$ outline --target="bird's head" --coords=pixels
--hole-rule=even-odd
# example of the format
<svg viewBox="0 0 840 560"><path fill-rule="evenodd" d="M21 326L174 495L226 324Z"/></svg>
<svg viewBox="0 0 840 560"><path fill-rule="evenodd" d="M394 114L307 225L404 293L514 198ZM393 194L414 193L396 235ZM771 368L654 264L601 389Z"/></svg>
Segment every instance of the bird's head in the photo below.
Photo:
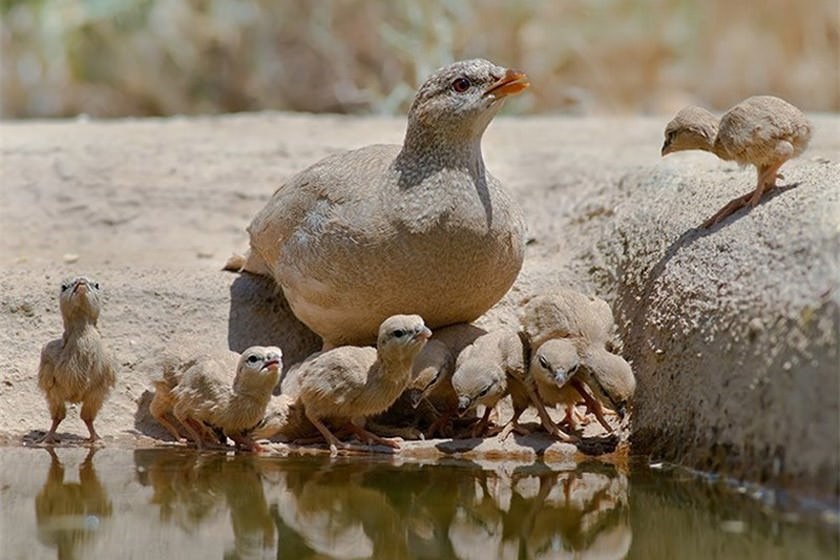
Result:
<svg viewBox="0 0 840 560"><path fill-rule="evenodd" d="M417 354L422 350L432 333L425 325L423 319L418 315L394 315L385 320L380 326L378 334L377 345L380 356L392 359L413 361Z"/></svg>
<svg viewBox="0 0 840 560"><path fill-rule="evenodd" d="M236 374L233 385L235 391L253 390L270 394L279 380L279 374L282 367L282 351L277 347L270 347L254 346L245 350L239 358Z"/></svg>
<svg viewBox="0 0 840 560"><path fill-rule="evenodd" d="M530 366L531 375L548 383L561 387L567 383L577 372L580 364L577 347L571 339L551 339L542 344L534 353Z"/></svg>
<svg viewBox="0 0 840 560"><path fill-rule="evenodd" d="M493 406L503 395L506 388L506 375L501 366L479 356L475 356L459 363L452 377L452 384L458 398L458 413L462 415L477 405Z"/></svg>
<svg viewBox="0 0 840 560"><path fill-rule="evenodd" d="M417 129L432 130L469 139L479 138L507 97L520 93L530 85L527 76L521 72L496 65L484 59L474 59L456 62L435 71L419 88L409 112L409 137Z"/></svg>
<svg viewBox="0 0 840 560"><path fill-rule="evenodd" d="M636 383L630 364L620 356L603 349L595 349L586 353L582 358L581 377L600 401L608 405L623 418L635 391Z"/></svg>
<svg viewBox="0 0 840 560"><path fill-rule="evenodd" d="M450 379L454 368L454 361L448 347L439 340L430 340L421 351L413 363L412 380L412 385L408 392L408 397L412 406L416 408L422 400L434 391L436 387Z"/></svg>
<svg viewBox="0 0 840 560"><path fill-rule="evenodd" d="M718 131L718 119L707 110L696 106L687 106L679 111L673 119L666 125L664 142L660 152L662 156L678 151L697 149L711 151Z"/></svg>
<svg viewBox="0 0 840 560"><path fill-rule="evenodd" d="M102 293L100 284L96 281L83 276L79 276L62 282L59 295L59 302L62 315L65 321L82 318L95 324L100 313Z"/></svg>

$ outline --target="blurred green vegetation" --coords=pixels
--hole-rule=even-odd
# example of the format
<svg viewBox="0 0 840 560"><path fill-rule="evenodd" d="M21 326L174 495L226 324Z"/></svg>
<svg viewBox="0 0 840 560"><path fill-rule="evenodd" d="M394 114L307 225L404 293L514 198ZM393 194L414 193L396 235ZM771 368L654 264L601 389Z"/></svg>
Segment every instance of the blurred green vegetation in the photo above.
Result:
<svg viewBox="0 0 840 560"><path fill-rule="evenodd" d="M434 69L453 60L478 56L527 71L535 87L512 104L515 112L634 113L668 113L687 102L698 102L721 110L750 95L770 92L809 110L840 111L839 0L772 0L750 2L741 0L516 0L398 0L392 1L332 0L0 0L0 116L7 118L87 114L101 117L212 113L272 109L315 112L396 113L405 110L418 83Z"/></svg>

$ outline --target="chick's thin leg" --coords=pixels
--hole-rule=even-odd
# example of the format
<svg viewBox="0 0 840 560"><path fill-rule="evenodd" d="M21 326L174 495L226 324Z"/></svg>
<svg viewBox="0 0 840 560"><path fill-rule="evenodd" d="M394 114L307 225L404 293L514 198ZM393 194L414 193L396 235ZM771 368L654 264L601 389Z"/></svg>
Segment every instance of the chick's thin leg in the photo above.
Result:
<svg viewBox="0 0 840 560"><path fill-rule="evenodd" d="M49 409L52 421L51 427L48 432L40 441L42 443L57 443L58 439L56 433L57 428L66 416L66 407L64 401L54 400L50 399L48 402Z"/></svg>
<svg viewBox="0 0 840 560"><path fill-rule="evenodd" d="M80 413L80 417L88 428L89 434L88 442L93 442L101 438L100 437L95 430L93 422L102 406L104 402L104 395L96 395L84 401Z"/></svg>
<svg viewBox="0 0 840 560"><path fill-rule="evenodd" d="M519 409L514 411L513 416L503 428L499 434L499 438L502 442L509 436L512 431L516 431L519 435L528 435L531 431L518 424L518 421L525 409Z"/></svg>
<svg viewBox="0 0 840 560"><path fill-rule="evenodd" d="M400 449L400 443L391 439L382 437L369 431L362 427L357 425L350 421L346 426L348 430L364 440L369 444L376 443L396 449Z"/></svg>
<svg viewBox="0 0 840 560"><path fill-rule="evenodd" d="M612 426L607 422L603 412L603 407L599 401L593 398L579 380L573 379L571 382L574 389L580 394L586 405L588 410L594 413L599 422L609 434L613 432Z"/></svg>
<svg viewBox="0 0 840 560"><path fill-rule="evenodd" d="M180 433L175 427L166 417L169 408L163 398L159 398L158 394L156 393L149 407L150 413L155 419L160 424L170 433L176 442L182 442L183 439Z"/></svg>
<svg viewBox="0 0 840 560"><path fill-rule="evenodd" d="M339 447L343 449L347 447L345 444L337 439L321 421L320 419L310 414L308 410L304 410L306 416L310 421L322 435L329 445L331 456L337 455Z"/></svg>
<svg viewBox="0 0 840 560"><path fill-rule="evenodd" d="M486 434L488 430L489 424L489 419L492 409L491 407L485 407L485 411L480 421L476 423L473 427L471 431L471 436L473 438L482 436Z"/></svg>
<svg viewBox="0 0 840 560"><path fill-rule="evenodd" d="M760 201L763 195L776 187L776 179L779 169L784 162L783 160L771 166L765 166L758 169L758 176L757 187L753 192L749 202L751 207L756 207Z"/></svg>
<svg viewBox="0 0 840 560"><path fill-rule="evenodd" d="M576 438L567 434L553 421L544 405L534 389L526 384L525 386L527 390L529 398L532 403L536 407L543 426L549 434L558 439L565 442L574 442Z"/></svg>
<svg viewBox="0 0 840 560"><path fill-rule="evenodd" d="M748 193L732 200L711 217L705 221L702 225L703 228L708 228L720 222L738 210L746 206L753 196L756 191L752 191Z"/></svg>

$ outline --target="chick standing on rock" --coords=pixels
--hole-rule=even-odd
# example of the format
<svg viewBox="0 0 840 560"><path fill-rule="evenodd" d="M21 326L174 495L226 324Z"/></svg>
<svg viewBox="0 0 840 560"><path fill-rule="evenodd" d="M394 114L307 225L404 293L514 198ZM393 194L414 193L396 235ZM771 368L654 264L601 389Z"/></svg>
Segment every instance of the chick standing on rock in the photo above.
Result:
<svg viewBox="0 0 840 560"><path fill-rule="evenodd" d="M612 431L602 414L600 402L607 402L623 419L627 404L635 390L635 379L630 366L624 359L610 351L614 321L611 310L606 302L598 298L591 298L574 290L562 289L550 295L538 296L529 301L523 310L522 325L531 348L539 349L548 341L554 339L564 339L573 344L577 352L580 368L573 378L572 386L578 388L579 392L605 428ZM583 381L599 401L590 400L584 387L575 384Z"/></svg>
<svg viewBox="0 0 840 560"><path fill-rule="evenodd" d="M452 384L458 397L458 412L463 413L479 404L485 405L485 414L473 431L474 436L484 433L488 425L490 412L503 397L510 393L513 403L514 415L502 430L499 439L505 439L513 429L524 434L523 428L518 424L518 419L530 404L535 404L544 427L553 435L564 441L571 441L575 439L562 432L550 418L542 402L537 395L533 382L527 371L529 359L527 346L518 333L509 329L500 329L481 336L474 343L463 350L458 358L456 368L452 378Z"/></svg>
<svg viewBox="0 0 840 560"><path fill-rule="evenodd" d="M470 324L462 323L436 330L433 336L415 360L409 389L406 392L412 407L420 413L421 404L426 402L433 411L433 418L425 435L430 438L447 427L457 412L458 398L452 385L452 378L457 357L463 349L471 344L487 331Z"/></svg>
<svg viewBox="0 0 840 560"><path fill-rule="evenodd" d="M56 430L66 415L65 402L82 403L80 416L89 430L89 441L96 441L99 437L94 428L93 422L99 410L115 384L116 379L112 359L107 353L97 326L97 321L100 313L102 293L98 282L84 277L78 277L62 284L59 296L59 303L64 325L63 337L48 343L42 349L38 375L38 383L48 402L52 425L42 441L49 444L57 441Z"/></svg>
<svg viewBox="0 0 840 560"><path fill-rule="evenodd" d="M224 361L200 360L184 372L180 381L171 392L174 403L174 415L184 426L199 448L214 444L215 436L208 426L217 427L235 442L250 450L260 450L248 433L262 421L273 390L279 380L279 371L282 367L282 353L279 348L254 346L244 351L238 361L235 375L231 385L228 364Z"/></svg>
<svg viewBox="0 0 840 560"><path fill-rule="evenodd" d="M319 353L301 363L291 374L295 381L283 386L290 388L289 396L303 405L305 415L328 442L332 454L336 454L339 447L347 448L324 424L324 420L340 421L344 427L369 441L397 448L398 444L369 432L354 422L384 411L401 395L410 380L413 362L432 334L419 315L395 315L385 320L380 326L376 349L369 347L345 346Z"/></svg>
<svg viewBox="0 0 840 560"><path fill-rule="evenodd" d="M527 75L480 59L460 61L439 69L421 86L411 106L403 145L375 145L330 156L301 172L279 188L249 226L250 250L247 259L233 257L225 267L273 277L284 293L295 315L323 339L324 350L345 344L368 344L375 341L380 323L389 316L409 310L421 315L431 328L472 321L492 307L511 287L522 265L524 252L524 221L520 210L497 179L486 172L481 151L481 136L507 97L528 88Z"/></svg>
<svg viewBox="0 0 840 560"><path fill-rule="evenodd" d="M607 431L612 431L612 427L604 421L601 410L586 390L585 385L576 377L580 364L577 347L571 339L551 339L542 344L533 354L529 371L536 385L538 394L546 406L562 406L565 416L563 420L571 431L577 430L577 421L575 417L575 406L583 399L591 411L598 410L597 417Z"/></svg>
<svg viewBox="0 0 840 560"><path fill-rule="evenodd" d="M712 152L723 160L734 161L741 165L753 164L757 171L757 187L748 194L735 198L702 225L706 228L718 223L739 209L747 205L755 208L764 195L775 187L779 169L787 160L797 157L806 149L812 134L812 125L800 110L782 99L771 96L753 96L732 107L720 120L703 108L692 106L682 109L665 128L665 140L661 152L662 156L678 151L696 149Z"/></svg>

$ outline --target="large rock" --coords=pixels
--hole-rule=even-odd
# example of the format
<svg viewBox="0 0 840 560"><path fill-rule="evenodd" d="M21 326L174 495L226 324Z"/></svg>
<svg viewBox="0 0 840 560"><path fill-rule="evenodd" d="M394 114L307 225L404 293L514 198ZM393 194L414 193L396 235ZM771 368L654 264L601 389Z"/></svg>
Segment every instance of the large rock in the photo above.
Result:
<svg viewBox="0 0 840 560"><path fill-rule="evenodd" d="M616 297L614 306L624 343L625 356L631 360L639 379L632 437L634 451L755 481L784 485L791 482L816 494L840 494L840 366L838 360L838 331L840 327L840 163L817 159L790 162L783 170L786 179L780 184L797 185L779 191L752 211L741 211L708 231L698 226L727 201L752 189L755 173L729 166L704 153L670 158L658 166L633 172L621 181L621 202L613 224L599 242L602 281L613 285Z"/></svg>

